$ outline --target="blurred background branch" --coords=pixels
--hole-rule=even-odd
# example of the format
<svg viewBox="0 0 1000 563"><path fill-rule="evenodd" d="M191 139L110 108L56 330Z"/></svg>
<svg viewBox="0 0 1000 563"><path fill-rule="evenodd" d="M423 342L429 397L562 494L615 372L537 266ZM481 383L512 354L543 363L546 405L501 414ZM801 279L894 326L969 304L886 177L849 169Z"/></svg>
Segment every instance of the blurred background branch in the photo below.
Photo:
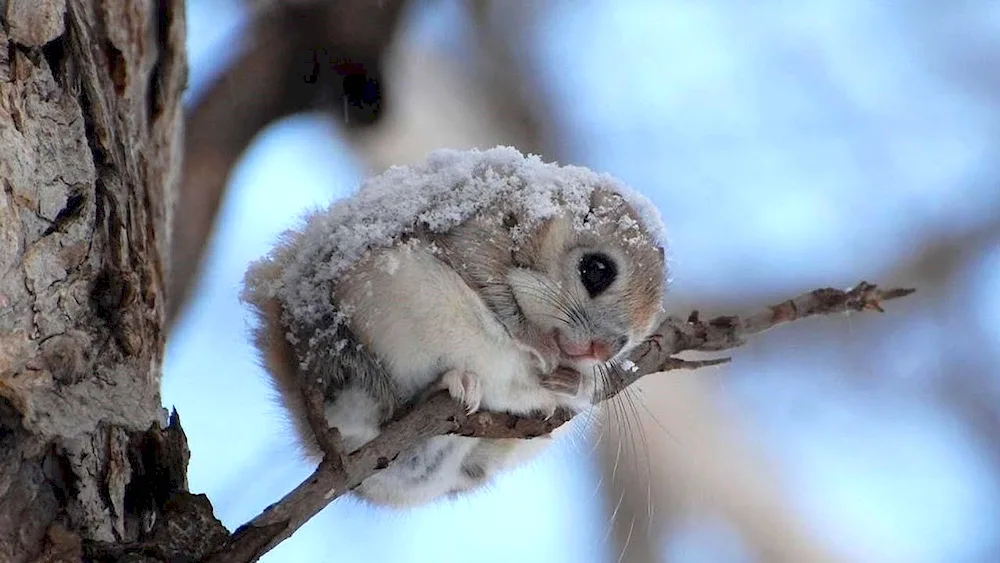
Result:
<svg viewBox="0 0 1000 563"><path fill-rule="evenodd" d="M404 0L281 1L258 4L245 46L236 44L237 57L192 106L187 115L183 177L174 215L173 240L168 287L167 325L171 326L184 303L199 269L205 245L212 230L230 172L255 136L269 124L290 115L323 107L346 128L367 128L378 121L383 110L382 92L385 88L381 69L383 52L391 44Z"/></svg>

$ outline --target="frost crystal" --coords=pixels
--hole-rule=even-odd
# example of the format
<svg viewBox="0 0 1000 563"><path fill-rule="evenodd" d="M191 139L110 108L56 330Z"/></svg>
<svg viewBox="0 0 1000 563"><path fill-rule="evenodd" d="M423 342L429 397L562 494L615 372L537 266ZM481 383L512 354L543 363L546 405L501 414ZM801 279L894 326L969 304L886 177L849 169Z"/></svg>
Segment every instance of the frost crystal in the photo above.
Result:
<svg viewBox="0 0 1000 563"><path fill-rule="evenodd" d="M536 155L525 156L511 147L498 147L487 150L437 150L424 163L408 166L395 166L364 182L357 193L330 206L307 214L302 230L285 232L280 244L267 256L251 264L246 276L243 298L257 301L267 297L278 297L291 317L302 323L328 327L343 322L343 315L332 309L331 292L338 278L373 249L391 246L418 228L435 232L445 232L501 202L530 223L546 219L565 209L582 216L588 211L591 194L596 187L618 193L635 209L646 231L661 245L665 242L663 228L658 211L648 200L609 175L596 173L586 168L545 163ZM624 232L634 226L629 220L618 225ZM386 271L391 274L397 265L387 262Z"/></svg>

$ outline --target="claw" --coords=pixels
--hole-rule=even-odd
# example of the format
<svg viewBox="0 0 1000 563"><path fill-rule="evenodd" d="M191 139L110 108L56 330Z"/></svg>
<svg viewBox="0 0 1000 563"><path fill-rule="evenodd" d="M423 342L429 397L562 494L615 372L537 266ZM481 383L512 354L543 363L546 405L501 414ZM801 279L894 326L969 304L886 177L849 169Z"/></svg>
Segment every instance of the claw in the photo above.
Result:
<svg viewBox="0 0 1000 563"><path fill-rule="evenodd" d="M450 370L442 376L441 386L446 389L453 398L461 402L466 406L468 415L479 411L483 396L483 391L480 378L476 373L462 370Z"/></svg>

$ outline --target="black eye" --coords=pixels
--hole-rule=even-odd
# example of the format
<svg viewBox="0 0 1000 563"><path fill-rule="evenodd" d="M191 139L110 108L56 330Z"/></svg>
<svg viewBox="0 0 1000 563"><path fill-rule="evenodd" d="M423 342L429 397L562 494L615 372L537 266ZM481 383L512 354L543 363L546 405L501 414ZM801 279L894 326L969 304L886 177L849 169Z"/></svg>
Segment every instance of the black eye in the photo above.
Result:
<svg viewBox="0 0 1000 563"><path fill-rule="evenodd" d="M605 291L615 281L617 274L617 268L613 260L604 254L596 253L590 253L583 256L580 261L579 266L580 279L591 298L594 297Z"/></svg>

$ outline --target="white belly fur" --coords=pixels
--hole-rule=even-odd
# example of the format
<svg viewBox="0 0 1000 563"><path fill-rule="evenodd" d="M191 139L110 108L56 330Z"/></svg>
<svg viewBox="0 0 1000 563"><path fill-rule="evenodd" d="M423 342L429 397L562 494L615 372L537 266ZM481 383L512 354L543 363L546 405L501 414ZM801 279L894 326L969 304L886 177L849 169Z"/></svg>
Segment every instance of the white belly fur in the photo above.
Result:
<svg viewBox="0 0 1000 563"><path fill-rule="evenodd" d="M437 381L444 372L454 368L480 374L483 393L481 409L507 411L523 414L539 411L549 412L560 403L558 396L540 386L530 355L518 347L472 289L460 277L425 248L402 247L384 250L360 264L338 287L336 299L350 314L352 329L388 369L406 399L412 398ZM472 479L462 471L463 460L471 459L485 470L486 478L507 467L534 456L549 440L544 438L526 441L489 441L445 435L428 441L401 456L397 462L363 483L362 493L373 500L394 505L412 505L474 487L486 479ZM327 411L329 422L350 435L352 429L339 427L354 414ZM367 429L364 440L372 439L371 428Z"/></svg>

